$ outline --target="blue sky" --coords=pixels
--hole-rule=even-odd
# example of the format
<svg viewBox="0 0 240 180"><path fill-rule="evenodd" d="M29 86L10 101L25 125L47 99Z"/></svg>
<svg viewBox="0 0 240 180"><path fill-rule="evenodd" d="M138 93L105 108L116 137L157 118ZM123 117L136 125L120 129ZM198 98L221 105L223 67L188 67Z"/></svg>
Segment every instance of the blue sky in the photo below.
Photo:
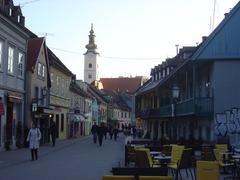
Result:
<svg viewBox="0 0 240 180"><path fill-rule="evenodd" d="M47 32L47 44L67 67L76 75L78 79L83 79L83 69L84 57L83 55L86 51L85 46L88 42L88 36L91 25L93 23L96 36L96 43L100 54L99 61L99 65L100 77L137 76L149 76L151 68L159 64L167 57L172 57L176 55L176 49L175 45L179 43L179 47L195 45L201 41L201 37L209 34L212 21L214 0L114 0L40 0L27 4L21 8L25 18L26 27L40 36L44 36ZM225 13L229 11L239 0L216 0L215 21L215 27L222 19ZM23 4L29 0L15 0L15 5L19 4ZM55 49L61 49L78 53L67 53ZM107 58L105 57L119 57L128 59ZM145 59L133 59L135 58L147 58Z"/></svg>

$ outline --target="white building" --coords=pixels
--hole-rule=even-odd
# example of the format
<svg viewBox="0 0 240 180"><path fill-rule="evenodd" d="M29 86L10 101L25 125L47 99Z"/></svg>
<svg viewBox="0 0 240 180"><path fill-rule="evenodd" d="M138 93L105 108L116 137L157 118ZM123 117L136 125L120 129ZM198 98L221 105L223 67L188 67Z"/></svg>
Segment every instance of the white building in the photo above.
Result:
<svg viewBox="0 0 240 180"><path fill-rule="evenodd" d="M86 45L87 51L84 55L84 81L90 84L94 81L99 79L98 74L98 64L97 62L99 53L96 51L97 47L97 45L95 43L95 37L93 29L93 24L91 27L89 38L89 43Z"/></svg>

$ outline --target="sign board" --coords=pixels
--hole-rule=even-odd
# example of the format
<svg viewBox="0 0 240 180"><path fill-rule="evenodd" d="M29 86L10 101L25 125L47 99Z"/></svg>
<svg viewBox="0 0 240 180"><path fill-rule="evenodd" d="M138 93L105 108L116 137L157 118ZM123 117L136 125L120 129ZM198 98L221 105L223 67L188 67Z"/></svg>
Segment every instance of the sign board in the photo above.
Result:
<svg viewBox="0 0 240 180"><path fill-rule="evenodd" d="M32 112L36 112L37 110L37 103L32 103Z"/></svg>

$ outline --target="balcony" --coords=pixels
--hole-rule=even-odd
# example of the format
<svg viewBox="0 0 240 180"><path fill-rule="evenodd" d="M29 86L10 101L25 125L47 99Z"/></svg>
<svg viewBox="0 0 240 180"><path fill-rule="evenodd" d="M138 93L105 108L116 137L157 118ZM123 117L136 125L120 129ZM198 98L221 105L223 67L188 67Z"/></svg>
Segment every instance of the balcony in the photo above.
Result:
<svg viewBox="0 0 240 180"><path fill-rule="evenodd" d="M179 102L173 105L173 104L166 105L159 108L154 109L150 108L146 108L143 110L136 110L136 117L139 117L145 119L150 119L168 117L176 117L192 115L196 116L205 117L212 116L213 114L213 98L192 98L184 101Z"/></svg>
<svg viewBox="0 0 240 180"><path fill-rule="evenodd" d="M136 110L136 117L139 117L143 119L153 119L158 118L160 117L160 113L159 109L146 108L143 110Z"/></svg>

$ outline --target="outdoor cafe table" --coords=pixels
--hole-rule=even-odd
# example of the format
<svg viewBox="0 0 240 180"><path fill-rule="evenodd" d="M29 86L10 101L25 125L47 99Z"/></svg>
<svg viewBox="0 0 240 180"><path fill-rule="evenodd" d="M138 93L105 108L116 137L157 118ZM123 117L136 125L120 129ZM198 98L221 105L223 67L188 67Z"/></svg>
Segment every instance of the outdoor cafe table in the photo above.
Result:
<svg viewBox="0 0 240 180"><path fill-rule="evenodd" d="M153 156L159 155L163 152L155 151L150 151L150 154Z"/></svg>
<svg viewBox="0 0 240 180"><path fill-rule="evenodd" d="M159 160L161 166L166 166L168 161L172 160L171 159L171 156L167 156L157 155L159 156L154 156L154 159Z"/></svg>
<svg viewBox="0 0 240 180"><path fill-rule="evenodd" d="M238 155L232 155L232 158L235 160L240 160L240 154L236 154Z"/></svg>

